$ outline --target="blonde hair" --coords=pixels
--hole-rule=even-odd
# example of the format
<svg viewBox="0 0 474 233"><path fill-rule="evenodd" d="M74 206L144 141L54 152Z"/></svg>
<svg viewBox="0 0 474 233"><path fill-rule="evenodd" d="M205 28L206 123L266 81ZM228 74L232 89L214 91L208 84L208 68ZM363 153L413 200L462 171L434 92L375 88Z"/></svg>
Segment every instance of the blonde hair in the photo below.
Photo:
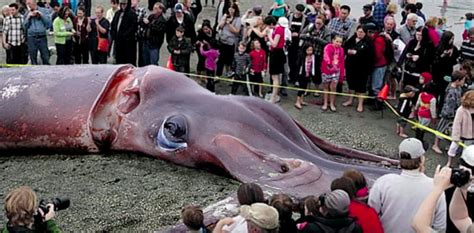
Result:
<svg viewBox="0 0 474 233"><path fill-rule="evenodd" d="M396 14L398 10L398 8L397 4L392 2L393 3L390 3L387 7L386 11L387 13L391 13Z"/></svg>
<svg viewBox="0 0 474 233"><path fill-rule="evenodd" d="M35 193L31 188L26 186L23 186L10 191L7 195L5 199L5 211L10 225L15 226L28 226L34 222L34 214L37 207L37 197Z"/></svg>
<svg viewBox="0 0 474 233"><path fill-rule="evenodd" d="M439 19L438 18L434 16L430 16L425 23L426 26L431 27L436 27L438 24Z"/></svg>
<svg viewBox="0 0 474 233"><path fill-rule="evenodd" d="M461 103L464 108L474 108L474 90L469 90L471 91L467 91L462 98Z"/></svg>

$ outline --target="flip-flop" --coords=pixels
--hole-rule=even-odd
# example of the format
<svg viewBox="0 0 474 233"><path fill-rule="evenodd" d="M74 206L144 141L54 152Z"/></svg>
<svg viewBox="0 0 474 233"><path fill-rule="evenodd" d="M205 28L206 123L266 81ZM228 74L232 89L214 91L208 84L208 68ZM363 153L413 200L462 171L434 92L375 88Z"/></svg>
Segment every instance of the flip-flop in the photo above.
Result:
<svg viewBox="0 0 474 233"><path fill-rule="evenodd" d="M300 107L295 104L294 107L299 110L303 109L301 108L303 107Z"/></svg>
<svg viewBox="0 0 474 233"><path fill-rule="evenodd" d="M364 109L361 110L361 111L358 109L356 109L357 112L362 113L364 112Z"/></svg>
<svg viewBox="0 0 474 233"><path fill-rule="evenodd" d="M321 107L322 112L323 111L327 111L328 109L328 107L323 107L325 106Z"/></svg>
<svg viewBox="0 0 474 233"><path fill-rule="evenodd" d="M336 112L338 110L334 107L335 108L332 107L330 107L331 112Z"/></svg>
<svg viewBox="0 0 474 233"><path fill-rule="evenodd" d="M308 106L308 103L304 102L302 102L301 105L304 106Z"/></svg>
<svg viewBox="0 0 474 233"><path fill-rule="evenodd" d="M351 103L348 104L344 103L343 102L342 106L347 107L353 106L353 104Z"/></svg>

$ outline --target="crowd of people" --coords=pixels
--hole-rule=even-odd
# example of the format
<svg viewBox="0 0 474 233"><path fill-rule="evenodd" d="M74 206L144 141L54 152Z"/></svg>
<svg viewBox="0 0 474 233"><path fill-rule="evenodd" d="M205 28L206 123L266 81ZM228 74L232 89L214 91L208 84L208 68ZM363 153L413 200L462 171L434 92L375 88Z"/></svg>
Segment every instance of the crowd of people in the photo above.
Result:
<svg viewBox="0 0 474 233"><path fill-rule="evenodd" d="M449 159L446 167L437 170L434 181L424 174L425 152L424 130L415 128L416 138L408 138L405 120L397 121L396 134L405 139L399 147L401 175L387 175L380 178L369 188L362 173L352 170L346 171L342 177L333 181L330 187L332 191L320 196L309 196L299 202L284 194L277 194L266 200L260 187L255 184L243 184L239 189L240 214L236 217L221 219L212 232L279 232L319 232L427 232L457 229L461 232L474 232L465 202L469 185L452 188L450 194L445 197L444 190L451 188L452 158L461 153L460 142L467 146L474 144L474 92L472 82L474 70L474 21L472 12L467 12L462 22L465 30L461 36L448 30L446 19L440 17L424 15L422 3L410 0L397 3L386 0L377 0L362 7L362 16L356 20L350 6L336 3L331 0L307 0L305 4L290 5L283 0L275 0L267 15L263 6L257 5L242 13L239 3L231 0L221 0L217 3L215 18L197 21L203 7L200 0L166 1L149 0L147 9L141 6L139 0L111 0L110 10L99 5L92 8L88 2L19 0L2 8L3 22L2 44L9 64L49 65L51 51L48 47L48 35L53 34L57 57L56 64L106 64L110 57L115 64L157 65L160 59L160 51L165 48L169 53L169 62L174 70L185 73L191 73L191 56L197 55L196 73L206 75L206 89L216 93L215 76L226 76L239 81L251 81L252 85L244 85L238 81L232 84L231 94L253 95L277 104L282 96L288 96L285 86L294 85L302 89L313 89L325 91L320 102L322 111L337 111L336 92L341 92L346 83L349 93L358 94L346 98L340 106L351 107L357 98L356 111L363 112L366 104L372 104L374 110L383 109L382 102L376 99L364 104L364 95L377 97L385 84L389 86L389 95L398 99L397 109L400 115L451 136L453 140L447 148L441 145L441 138L435 138L431 149L440 154L447 152ZM29 188L20 188L7 195L5 207L9 221L6 232L15 230L16 226L33 228L33 218L37 206L35 194ZM190 206L182 211L183 221L191 231L204 232L202 210ZM471 181L474 168L474 151L466 148L460 160L460 168L469 172ZM300 110L307 105L303 98L310 93L302 90L297 93L294 106ZM42 213L42 220L53 228L57 228L51 219L55 209L50 207L51 214ZM267 74L272 87L268 94L259 83L265 83ZM464 40L459 48L453 43L458 36ZM395 22L399 10L402 16L401 22Z"/></svg>
<svg viewBox="0 0 474 233"><path fill-rule="evenodd" d="M205 219L213 216L204 214L202 209L197 206L187 206L182 209L181 216L183 224L189 229L185 232L244 233L329 233L333 232L400 233L456 232L469 233L474 232L474 226L471 219L474 209L472 205L474 198L474 146L467 147L463 152L457 168L443 167L438 166L433 179L424 174L426 161L425 150L421 141L415 138L403 139L399 147L401 174L389 174L379 177L370 188L363 173L353 169L346 170L341 177L333 180L325 193L312 195L299 199L294 199L286 194L276 193L269 197L265 195L261 187L254 183L242 183L237 191L238 215L220 219L216 224ZM56 208L53 203L39 209L36 194L28 187L20 187L7 194L5 198L5 210L8 221L2 232L61 232L54 219ZM461 173L467 174L461 177Z"/></svg>

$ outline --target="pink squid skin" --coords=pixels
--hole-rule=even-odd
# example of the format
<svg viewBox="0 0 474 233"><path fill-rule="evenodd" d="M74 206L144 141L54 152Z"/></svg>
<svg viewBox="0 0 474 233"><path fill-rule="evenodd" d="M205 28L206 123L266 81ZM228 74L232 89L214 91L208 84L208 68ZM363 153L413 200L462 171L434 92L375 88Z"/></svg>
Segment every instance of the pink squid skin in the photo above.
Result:
<svg viewBox="0 0 474 233"><path fill-rule="evenodd" d="M136 68L130 66L96 65L77 66L38 67L5 69L0 80L0 120L0 150L11 150L16 151L45 149L51 151L70 151L74 152L127 151L140 153L169 161L184 166L223 170L239 181L260 183L265 189L284 192L296 196L313 195L327 191L330 182L348 168L361 169L371 180L390 172L398 172L398 170L379 166L352 164L340 159L336 162L334 155L379 163L398 164L395 160L331 144L314 135L296 122L279 107L254 97L214 95L184 75L156 66ZM167 150L157 144L157 135L163 130L162 125L174 117L184 120L185 128L184 138L187 146L173 151Z"/></svg>

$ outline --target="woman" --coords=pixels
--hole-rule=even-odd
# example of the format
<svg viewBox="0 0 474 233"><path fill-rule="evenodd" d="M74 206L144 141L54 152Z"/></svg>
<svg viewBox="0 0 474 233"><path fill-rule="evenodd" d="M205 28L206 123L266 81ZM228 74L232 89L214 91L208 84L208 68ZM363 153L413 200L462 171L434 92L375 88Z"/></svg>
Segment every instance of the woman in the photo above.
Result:
<svg viewBox="0 0 474 233"><path fill-rule="evenodd" d="M329 94L326 92L336 92L337 85L342 79L345 75L344 56L344 51L342 47L343 40L340 35L334 35L331 43L325 46L323 54L323 59L321 64L322 78L325 93L324 94L322 110L325 111L328 109L328 102L331 111L334 112L336 111L336 107L335 103L336 95L334 94Z"/></svg>
<svg viewBox="0 0 474 233"><path fill-rule="evenodd" d="M431 41L436 48L439 44L440 40L440 36L437 30L439 18L432 16L428 18L428 19L425 23L425 25L428 30L428 34Z"/></svg>
<svg viewBox="0 0 474 233"><path fill-rule="evenodd" d="M88 27L90 27L90 32L89 36L90 40L90 50L91 54L92 64L106 64L107 62L108 48L99 48L99 39L105 41L102 43L108 43L108 36L110 25L109 21L104 17L104 8L100 5L95 8L95 15L96 15L95 19L91 19Z"/></svg>
<svg viewBox="0 0 474 233"><path fill-rule="evenodd" d="M3 31L3 23L7 17L11 15L10 7L7 5L6 5L1 8L2 17L0 17L0 30ZM12 59L9 52L7 52L6 48L7 48L5 44L2 41L2 45L5 50L6 56L6 62L7 64L11 64L12 63ZM7 36L3 34L2 34L2 36Z"/></svg>
<svg viewBox="0 0 474 233"><path fill-rule="evenodd" d="M234 54L236 46L239 42L241 31L241 24L240 13L239 8L237 4L233 3L224 16L218 26L218 32L217 36L220 43L220 54L218 63L217 74L219 77L222 73L225 66L227 72L231 70L230 67L232 64Z"/></svg>
<svg viewBox="0 0 474 233"><path fill-rule="evenodd" d="M249 43L247 47L248 51L252 50L251 49L251 45L252 41L256 40L260 41L261 49L265 51L266 54L268 54L269 50L266 40L267 32L267 27L264 23L262 16L255 16L256 20L255 22L256 22L254 26L248 29L247 34L248 39L249 37Z"/></svg>
<svg viewBox="0 0 474 233"><path fill-rule="evenodd" d="M324 1L323 9L324 7L327 22L328 22L333 18L337 17L336 10L336 9L333 5L333 0L324 0L323 3Z"/></svg>
<svg viewBox="0 0 474 233"><path fill-rule="evenodd" d="M201 28L197 31L197 36L196 51L200 51L202 45L205 44L210 44L210 42L214 40L214 34L209 20L205 19L202 24ZM205 58L201 53L197 53L198 55L198 61L196 69L198 74L202 74L206 71L205 66Z"/></svg>
<svg viewBox="0 0 474 233"><path fill-rule="evenodd" d="M434 59L434 46L430 41L428 33L428 28L420 27L416 29L415 38L410 41L405 48L405 49L399 60L399 65L400 67L404 66L404 71L403 75L402 80L403 87L407 85L411 85L415 87L419 86L419 77L422 72L430 72L433 59Z"/></svg>
<svg viewBox="0 0 474 233"><path fill-rule="evenodd" d="M274 194L271 198L270 202L270 206L274 207L278 212L279 214L279 232L292 233L296 233L297 229L295 220L292 219L293 209L295 205L292 200L288 195L284 194Z"/></svg>
<svg viewBox="0 0 474 233"><path fill-rule="evenodd" d="M280 101L279 92L279 88L281 77L284 71L284 65L286 62L286 56L284 51L285 39L285 29L280 23L284 23L283 21L287 19L283 17L279 18L279 23L276 27L276 19L272 16L267 16L265 19L265 23L269 29L273 29L273 33L268 36L269 45L270 49L269 72L273 85L272 92L269 102L276 103Z"/></svg>
<svg viewBox="0 0 474 233"><path fill-rule="evenodd" d="M88 64L89 56L89 42L88 37L89 31L87 31L87 26L89 23L89 19L85 15L85 8L81 6L77 11L77 15L74 19L73 23L76 31L73 38L73 47L75 62L75 64Z"/></svg>
<svg viewBox="0 0 474 233"><path fill-rule="evenodd" d="M450 76L453 72L453 66L457 64L457 60L459 56L459 51L455 45L454 47L454 34L450 31L446 31L442 34L439 45L436 49L435 54L433 65L433 81L436 85L436 92L438 96L438 110L441 110L443 105L446 89L449 83L443 78L446 76Z"/></svg>
<svg viewBox="0 0 474 233"><path fill-rule="evenodd" d="M374 64L373 57L374 50L372 42L367 35L367 30L361 25L359 25L356 30L356 34L351 37L344 45L344 50L347 55L345 60L346 74L346 78L349 88L351 94L355 93L359 95L365 94L367 90L367 84L368 78L371 73ZM359 97L357 109L358 112L363 112L363 98ZM352 106L354 97L350 96L347 101L343 103L343 107Z"/></svg>
<svg viewBox="0 0 474 233"><path fill-rule="evenodd" d="M461 101L461 107L458 108L455 115L453 123L451 136L453 140L448 151L448 161L446 166L449 168L452 162L452 158L458 154L458 148L459 150L458 142L463 142L467 146L474 144L474 129L473 125L474 105L474 91L471 90L465 93Z"/></svg>
<svg viewBox="0 0 474 233"><path fill-rule="evenodd" d="M70 17L71 12L68 6L62 6L58 13L58 18L57 16L53 23L54 39L55 43L57 52L57 60L56 64L58 65L67 64L71 64L72 42L72 37L75 32L74 28L73 23Z"/></svg>

